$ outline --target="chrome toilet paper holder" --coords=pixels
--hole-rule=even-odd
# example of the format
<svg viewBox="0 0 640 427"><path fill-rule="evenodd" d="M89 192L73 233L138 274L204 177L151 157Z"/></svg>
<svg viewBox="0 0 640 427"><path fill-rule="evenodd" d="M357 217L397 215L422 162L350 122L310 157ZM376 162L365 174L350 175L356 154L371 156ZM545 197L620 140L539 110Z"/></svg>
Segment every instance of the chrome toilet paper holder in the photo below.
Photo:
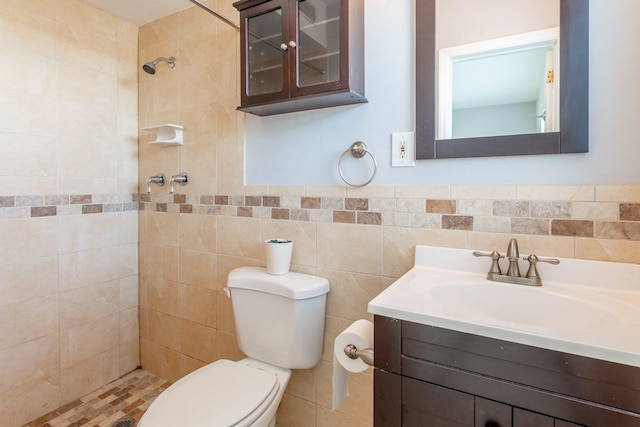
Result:
<svg viewBox="0 0 640 427"><path fill-rule="evenodd" d="M344 352L349 358L354 360L359 358L364 361L367 365L372 366L374 365L374 350L370 349L359 350L354 344L349 344L344 347Z"/></svg>

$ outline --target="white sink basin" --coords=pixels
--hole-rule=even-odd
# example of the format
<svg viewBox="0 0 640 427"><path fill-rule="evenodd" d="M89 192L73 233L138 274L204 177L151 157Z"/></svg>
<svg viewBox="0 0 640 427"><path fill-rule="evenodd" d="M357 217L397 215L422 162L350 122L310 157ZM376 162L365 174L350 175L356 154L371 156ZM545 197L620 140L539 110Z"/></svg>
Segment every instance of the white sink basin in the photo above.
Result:
<svg viewBox="0 0 640 427"><path fill-rule="evenodd" d="M640 281L640 265L563 259L559 265L539 267L543 282L542 287L500 283L485 280L489 264L486 259L480 261L472 256L472 251L418 246L416 250L416 266L369 303L369 311L374 314L532 345L636 366L640 366ZM521 265L521 270L526 272L526 265Z"/></svg>

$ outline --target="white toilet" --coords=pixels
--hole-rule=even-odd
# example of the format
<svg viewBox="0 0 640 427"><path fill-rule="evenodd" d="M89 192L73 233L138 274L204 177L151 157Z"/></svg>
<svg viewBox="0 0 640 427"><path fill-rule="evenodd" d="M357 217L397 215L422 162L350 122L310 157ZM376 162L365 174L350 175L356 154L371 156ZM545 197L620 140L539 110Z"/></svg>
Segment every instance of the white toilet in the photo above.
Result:
<svg viewBox="0 0 640 427"><path fill-rule="evenodd" d="M227 293L232 299L239 348L249 357L240 361L219 360L203 367L182 378L168 388L153 402L140 421L138 427L242 427L246 426L261 427L275 427L275 415L291 374L290 369L309 369L320 361L322 351L326 297L330 287L327 279L315 276L293 272L280 276L269 275L263 267L242 267L234 270L228 275Z"/></svg>

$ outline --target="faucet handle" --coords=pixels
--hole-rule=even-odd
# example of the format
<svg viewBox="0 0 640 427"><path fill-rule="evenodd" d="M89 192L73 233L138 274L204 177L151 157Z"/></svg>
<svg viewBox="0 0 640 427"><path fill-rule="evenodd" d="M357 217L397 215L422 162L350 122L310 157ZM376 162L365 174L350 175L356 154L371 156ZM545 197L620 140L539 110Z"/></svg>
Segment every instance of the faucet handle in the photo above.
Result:
<svg viewBox="0 0 640 427"><path fill-rule="evenodd" d="M502 274L499 263L499 259L505 257L496 251L488 252L473 251L473 255L477 257L489 257L493 260L489 272L489 274L493 273L498 275Z"/></svg>
<svg viewBox="0 0 640 427"><path fill-rule="evenodd" d="M526 275L527 278L539 278L539 274L537 268L537 262L544 262L555 265L557 265L561 262L555 258L539 258L536 254L532 254L526 257L523 257L523 259L529 261L529 268Z"/></svg>

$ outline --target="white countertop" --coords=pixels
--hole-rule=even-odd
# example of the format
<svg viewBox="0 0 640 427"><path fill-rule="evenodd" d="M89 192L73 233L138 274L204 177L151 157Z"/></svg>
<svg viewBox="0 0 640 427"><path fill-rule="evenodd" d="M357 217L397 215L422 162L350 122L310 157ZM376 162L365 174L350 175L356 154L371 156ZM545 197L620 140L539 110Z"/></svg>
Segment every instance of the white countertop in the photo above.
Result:
<svg viewBox="0 0 640 427"><path fill-rule="evenodd" d="M485 279L491 262L489 258L475 258L470 250L423 246L416 246L416 259L415 266L369 303L368 310L373 314L564 352L640 367L640 265L568 259L561 258L558 266L539 263L538 269L543 280L543 287L498 283ZM528 262L520 261L522 275L527 271ZM506 271L507 261L501 260L502 271Z"/></svg>

